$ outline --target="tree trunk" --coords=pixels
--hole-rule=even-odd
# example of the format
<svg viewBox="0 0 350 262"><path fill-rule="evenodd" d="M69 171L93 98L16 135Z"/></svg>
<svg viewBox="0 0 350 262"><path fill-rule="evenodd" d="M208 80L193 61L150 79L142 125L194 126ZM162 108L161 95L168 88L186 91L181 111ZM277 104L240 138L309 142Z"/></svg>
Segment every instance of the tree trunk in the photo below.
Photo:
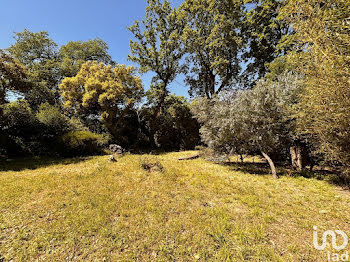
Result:
<svg viewBox="0 0 350 262"><path fill-rule="evenodd" d="M264 157L268 162L270 166L272 174L275 179L279 178L278 177L275 166L272 160L267 154L262 151L261 152Z"/></svg>
<svg viewBox="0 0 350 262"><path fill-rule="evenodd" d="M244 160L243 154L240 154L240 159L243 164Z"/></svg>
<svg viewBox="0 0 350 262"><path fill-rule="evenodd" d="M158 116L158 112L157 114L155 114L153 118L150 121L149 136L149 140L151 148L156 148L156 145L154 137L155 131L155 129L156 123L155 123Z"/></svg>
<svg viewBox="0 0 350 262"><path fill-rule="evenodd" d="M199 158L199 154L196 155L182 158L177 159L180 161L187 160L193 160Z"/></svg>
<svg viewBox="0 0 350 262"><path fill-rule="evenodd" d="M292 168L299 171L303 170L306 164L307 157L305 148L301 145L300 144L296 144L295 146L290 147L290 151L292 164Z"/></svg>

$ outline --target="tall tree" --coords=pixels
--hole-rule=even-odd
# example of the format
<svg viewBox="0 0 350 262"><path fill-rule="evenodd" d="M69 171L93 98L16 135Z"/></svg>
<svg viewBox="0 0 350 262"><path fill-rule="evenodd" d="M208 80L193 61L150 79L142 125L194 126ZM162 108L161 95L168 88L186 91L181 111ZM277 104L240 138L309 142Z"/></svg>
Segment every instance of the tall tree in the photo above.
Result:
<svg viewBox="0 0 350 262"><path fill-rule="evenodd" d="M122 115L140 99L143 90L141 79L135 75L135 69L132 67L126 67L123 65L107 66L102 63L92 62L91 61L83 64L78 74L74 77L68 77L63 80L59 87L62 92L62 96L65 101L65 107L71 110L76 114L81 116L83 120L95 117L99 117L103 124L105 125L112 135L116 135L118 131L118 123Z"/></svg>
<svg viewBox="0 0 350 262"><path fill-rule="evenodd" d="M61 46L59 51L60 63L60 75L63 77L71 77L76 75L80 69L83 63L89 61L93 61L102 62L107 65L113 64L111 57L108 53L108 47L107 43L97 37L96 39L85 41L70 41L65 45Z"/></svg>
<svg viewBox="0 0 350 262"><path fill-rule="evenodd" d="M281 45L282 41L284 41L287 35L292 33L289 27L289 24L282 20L278 19L279 10L283 5L284 2L279 0L244 0L248 8L246 11L244 19L244 28L243 33L248 44L243 56L247 64L245 71L243 73L243 78L246 85L250 86L254 85L255 81L260 78L265 76L269 68L269 64L279 56L283 56L288 45ZM273 64L274 68L276 68L278 64ZM281 62L276 60L276 63Z"/></svg>
<svg viewBox="0 0 350 262"><path fill-rule="evenodd" d="M27 68L29 80L34 84L34 87L28 95L28 99L31 103L33 105L38 107L41 103L46 102L54 103L59 101L58 84L59 80L58 67L58 55L57 44L49 38L48 32L44 31L36 33L31 32L25 29L23 32L17 32L14 37L16 41L8 50L12 56Z"/></svg>
<svg viewBox="0 0 350 262"><path fill-rule="evenodd" d="M199 135L199 125L190 110L190 105L187 100L183 97L172 94L166 97L164 105L165 110L163 114L154 119L154 116L157 109L157 94L151 92L147 92L147 97L148 103L143 105L140 111L140 118L144 125L146 134L152 133L153 137L150 139L150 143L154 141L156 147L166 150L194 149L200 140ZM150 129L150 126L154 121L155 123L153 133Z"/></svg>
<svg viewBox="0 0 350 262"><path fill-rule="evenodd" d="M187 72L186 82L190 87L190 94L204 96L211 98L226 88L233 86L238 78L240 67L240 52L244 46L243 39L241 35L243 11L243 1L239 0L187 0L180 6L181 18L185 20L186 24L182 38L187 54L186 58Z"/></svg>
<svg viewBox="0 0 350 262"><path fill-rule="evenodd" d="M147 0L148 4L146 11L146 17L142 22L142 27L138 21L128 28L133 34L136 39L130 41L131 54L128 58L139 65L142 73L150 71L156 73L152 80L152 87L158 91L158 113L164 111L164 101L169 92L168 87L180 71L179 63L183 55L183 49L180 37L183 29L183 23L176 10L170 6L170 2L166 0L163 2L160 0Z"/></svg>
<svg viewBox="0 0 350 262"><path fill-rule="evenodd" d="M6 52L0 49L0 105L6 102L6 97L9 91L17 93L22 93L29 91L31 85L27 81L27 71L25 67L17 61L10 55Z"/></svg>
<svg viewBox="0 0 350 262"><path fill-rule="evenodd" d="M299 125L302 131L314 137L320 151L325 155L327 159L343 166L345 171L350 172L350 135L349 131L350 121L350 38L349 30L350 0L341 0L337 1L327 0L313 0L309 1L297 0L290 0L282 11L280 16L289 22L296 32L294 50L288 54L289 59L301 73L305 75L305 89L298 107L298 115Z"/></svg>

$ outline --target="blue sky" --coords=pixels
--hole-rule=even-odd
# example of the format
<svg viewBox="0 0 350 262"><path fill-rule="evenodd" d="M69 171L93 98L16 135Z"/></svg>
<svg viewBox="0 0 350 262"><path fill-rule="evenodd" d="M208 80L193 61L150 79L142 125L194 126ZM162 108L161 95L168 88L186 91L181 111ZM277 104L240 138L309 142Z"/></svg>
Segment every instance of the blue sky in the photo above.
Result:
<svg viewBox="0 0 350 262"><path fill-rule="evenodd" d="M57 1L49 0L1 0L0 31L0 49L8 47L14 43L13 32L19 32L27 29L33 32L44 31L48 31L52 39L59 45L65 44L69 41L75 41L80 40L84 41L98 37L106 41L109 46L109 51L113 59L118 63L130 65L133 64L126 59L129 52L129 41L133 35L128 31L126 27L132 25L135 20L143 20L147 4L146 0L61 0ZM170 85L171 91L179 95L187 96L188 88L184 87L184 84L180 77ZM152 74L149 73L142 76L145 88L149 87ZM176 6L183 1L179 0L172 0L171 3Z"/></svg>

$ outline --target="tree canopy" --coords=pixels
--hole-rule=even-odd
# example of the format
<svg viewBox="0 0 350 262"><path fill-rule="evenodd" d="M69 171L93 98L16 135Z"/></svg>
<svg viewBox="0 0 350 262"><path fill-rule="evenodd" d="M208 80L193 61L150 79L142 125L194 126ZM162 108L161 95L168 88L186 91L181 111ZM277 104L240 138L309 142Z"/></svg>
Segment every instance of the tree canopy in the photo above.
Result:
<svg viewBox="0 0 350 262"><path fill-rule="evenodd" d="M181 17L186 23L182 37L186 52L186 65L187 69L186 82L189 86L191 95L205 96L211 98L227 87L232 87L238 79L240 68L240 61L239 56L244 46L244 40L240 33L242 29L243 7L243 2L240 0L226 0L222 1L212 0L186 0L179 8L181 13Z"/></svg>
<svg viewBox="0 0 350 262"><path fill-rule="evenodd" d="M139 65L139 71L143 73L151 71L156 74L152 79L152 87L159 90L158 105L160 111L162 111L165 99L169 92L168 86L180 71L179 62L183 55L183 46L180 37L183 30L183 23L176 9L171 7L169 1L151 0L147 0L148 4L146 11L146 16L141 25L137 20L129 29L133 34L136 40L130 40L130 48L131 54L128 58Z"/></svg>
<svg viewBox="0 0 350 262"><path fill-rule="evenodd" d="M94 116L98 116L112 133L115 132L114 127L118 119L124 110L132 106L140 100L143 89L141 79L134 75L135 71L134 67L127 67L123 65L107 66L102 63L93 62L85 62L76 76L72 77L68 77L63 80L59 87L62 92L62 96L65 102L64 106L84 118Z"/></svg>
<svg viewBox="0 0 350 262"><path fill-rule="evenodd" d="M291 24L296 33L293 39L295 41L294 48L288 55L289 60L299 72L305 75L305 89L301 97L301 101L298 107L298 119L300 129L305 133L311 134L321 153L325 154L328 160L334 161L349 170L350 152L349 148L350 138L348 130L349 126L350 112L350 40L349 32L350 0L332 1L315 0L307 2L298 0L290 0L279 15Z"/></svg>
<svg viewBox="0 0 350 262"><path fill-rule="evenodd" d="M137 65L139 73L153 72L152 80L145 93L136 68L118 64L112 59L106 42L98 38L85 41L71 41L59 47L46 31L36 32L25 31L15 33L15 43L7 49L0 51L0 139L27 148L26 152L46 152L50 148L41 145L57 142L78 141L88 148L92 139L94 145L100 145L107 137L127 146L143 146L154 149L175 150L194 147L198 142L198 131L200 124L202 142L221 154L262 154L270 164L277 158L293 159L292 148L299 152L303 146L330 166L340 167L342 171L350 172L350 136L348 131L350 123L350 77L349 0L334 1L330 0L184 0L176 7L166 0L148 0L144 19L137 21L128 28L131 33L129 60ZM183 80L189 91L190 100L170 94L170 84L178 77ZM29 132L22 124L32 128Z"/></svg>
<svg viewBox="0 0 350 262"><path fill-rule="evenodd" d="M287 43L282 44L288 36L292 35L293 31L288 23L278 18L279 11L285 3L284 1L276 0L265 0L261 1L257 0L246 0L245 3L249 5L250 9L246 11L244 18L244 27L242 32L247 42L247 47L242 56L246 62L246 68L242 74L244 85L253 86L257 80L265 76L266 73L270 71L271 67L270 63L275 62L272 66L276 67L279 60L277 58L284 55L289 46Z"/></svg>
<svg viewBox="0 0 350 262"><path fill-rule="evenodd" d="M276 178L276 173L274 169L273 160L278 155L286 155L295 134L295 121L293 114L292 106L297 103L297 96L301 88L301 80L299 75L288 74L279 77L278 81L272 82L263 79L259 81L254 89L235 91L224 93L210 101L202 98L197 101L194 110L195 115L202 124L201 131L202 137L205 143L216 151L227 155L236 154L252 154L261 153L268 161L272 166L272 172Z"/></svg>
<svg viewBox="0 0 350 262"><path fill-rule="evenodd" d="M70 41L65 45L61 46L59 51L60 65L59 64L61 77L72 77L76 75L79 71L81 67L85 62L92 61L102 62L107 65L114 63L111 57L108 52L108 47L107 43L97 37L96 39L85 41L87 42L79 41Z"/></svg>
<svg viewBox="0 0 350 262"><path fill-rule="evenodd" d="M17 61L8 53L0 49L0 105L6 103L6 97L9 91L22 93L27 92L30 88L30 84L27 80L27 71L25 67Z"/></svg>

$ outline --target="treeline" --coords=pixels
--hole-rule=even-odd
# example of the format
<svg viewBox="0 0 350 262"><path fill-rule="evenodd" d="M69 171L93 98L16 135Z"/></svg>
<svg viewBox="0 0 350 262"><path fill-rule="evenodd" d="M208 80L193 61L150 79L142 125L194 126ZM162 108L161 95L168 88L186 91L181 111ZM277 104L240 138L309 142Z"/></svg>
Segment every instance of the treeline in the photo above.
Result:
<svg viewBox="0 0 350 262"><path fill-rule="evenodd" d="M155 149L170 150L193 149L199 140L199 126L190 111L189 102L182 97L169 94L163 102L164 112L160 117L156 116L155 94L150 91L144 92L142 81L136 74L135 68L117 64L112 60L106 43L100 39L70 42L60 47L50 38L47 32L32 33L26 30L15 34L15 43L7 49L0 51L0 154L4 156L43 155L60 155L65 156L97 154L110 143L117 143L128 149Z"/></svg>
<svg viewBox="0 0 350 262"><path fill-rule="evenodd" d="M263 77L258 78L252 90L232 90L220 94L211 101L205 100L198 100L196 112L197 117L203 125L201 132L203 140L218 152L226 154L249 154L260 153L266 158L271 167L272 173L276 176L273 160L291 160L294 168L301 170L308 164L312 168L317 163L329 165L336 168L344 174L348 174L350 166L350 138L349 134L350 120L349 110L350 74L350 29L349 25L350 1L312 1L290 0L280 2L277 11L276 21L282 26L286 26L286 33L282 35L276 46L277 50L285 49L269 63L264 63L267 69ZM253 9L248 12L253 19L258 13ZM265 2L270 4L274 1L261 1L262 6ZM265 30L260 28L262 36Z"/></svg>
<svg viewBox="0 0 350 262"><path fill-rule="evenodd" d="M309 164L311 169L316 163L323 163L338 168L345 174L350 170L350 136L349 63L350 47L349 34L350 1L314 0L310 1L298 0L245 0L186 0L177 8L171 8L170 3L166 1L149 0L145 19L141 23L137 22L129 28L137 40L131 41L131 60L139 64L142 71L152 71L156 73L152 87L159 92L159 106L167 94L168 86L178 73L184 73L186 83L192 97L197 97L192 107L192 111L201 124L201 137L203 142L219 154L262 154L267 160L275 177L274 160L291 161L295 169L302 169Z"/></svg>
<svg viewBox="0 0 350 262"><path fill-rule="evenodd" d="M150 88L145 92L134 68L116 64L109 55L107 45L101 40L97 39L84 42L71 42L59 48L45 32L33 33L26 31L15 34L16 44L1 52L0 68L1 78L0 93L2 106L1 138L8 154L13 146L21 147L23 152L39 153L39 149L52 150L54 143L64 152L81 151L78 145L95 150L93 144L103 144L109 140L130 148L157 148L166 150L189 149L199 143L199 126L202 141L219 154L262 154L270 164L274 174L274 160L292 160L294 167L299 169L320 162L339 168L346 174L350 166L349 126L350 122L349 34L350 0L314 0L310 1L298 0L184 0L182 4L175 8L167 1L149 0L144 20L135 22L129 29L134 37L130 42L129 60L137 64L140 73L152 71L154 75ZM169 85L179 75L184 75L192 102L170 94ZM21 98L12 103L7 102L8 94L19 93Z"/></svg>

